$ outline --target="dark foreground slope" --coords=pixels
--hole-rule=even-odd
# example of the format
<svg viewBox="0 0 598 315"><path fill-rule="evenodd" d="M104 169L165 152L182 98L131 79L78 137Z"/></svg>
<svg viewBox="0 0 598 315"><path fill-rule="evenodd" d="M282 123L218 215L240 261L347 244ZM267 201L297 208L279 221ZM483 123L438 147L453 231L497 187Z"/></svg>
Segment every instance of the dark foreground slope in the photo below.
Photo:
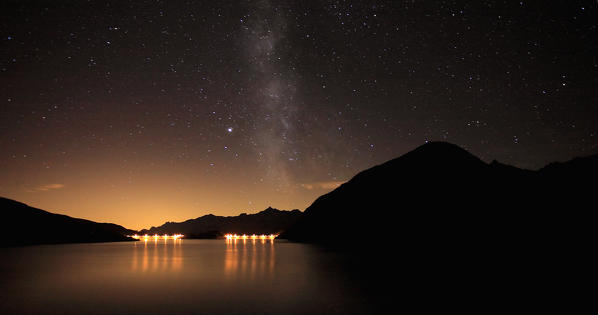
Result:
<svg viewBox="0 0 598 315"><path fill-rule="evenodd" d="M348 265L375 293L388 298L388 294L404 298L423 307L456 304L463 307L485 303L493 309L520 302L543 303L543 307L559 303L567 296L569 300L586 296L573 281L588 278L590 261L588 248L593 248L594 202L591 198L598 172L598 156L580 158L570 162L552 164L538 171L523 170L495 162L488 164L455 145L437 142L426 144L398 158L362 172L335 190L318 198L305 212L301 220L281 236L290 240L322 244L353 256ZM393 290L375 290L392 286Z"/></svg>
<svg viewBox="0 0 598 315"><path fill-rule="evenodd" d="M126 236L135 232L119 225L108 223L99 223L87 220L69 217L69 216L51 213L46 211L30 207L25 204L4 198L0 198L0 207L2 215L2 225L0 228L0 246L70 243L89 242L102 242L134 240Z"/></svg>
<svg viewBox="0 0 598 315"><path fill-rule="evenodd" d="M459 147L446 143L428 143L400 157L362 172L335 190L318 198L306 211L301 221L284 235L291 240L322 243L337 247L345 245L342 241L349 235L363 235L363 239L386 237L433 238L445 233L467 236L476 229L486 230L488 224L506 220L516 221L512 216L522 215L516 208L528 206L531 202L528 182L535 182L537 174L497 163L487 164Z"/></svg>
<svg viewBox="0 0 598 315"><path fill-rule="evenodd" d="M303 218L283 235L290 240L328 244L334 247L343 247L347 236L358 234L364 236L358 239L368 241L373 237L406 237L433 240L461 237L467 242L477 242L476 237L481 235L492 238L509 239L527 234L539 236L535 232L552 232L542 237L563 233L562 226L558 229L546 225L577 220L594 210L585 201L590 201L591 193L596 186L593 182L598 174L598 156L580 158L564 163L553 163L538 171L530 171L494 162L488 164L455 145L441 142L432 142L424 145L400 157L362 172L335 190L318 198L305 212Z"/></svg>
<svg viewBox="0 0 598 315"><path fill-rule="evenodd" d="M238 216L231 216L227 217L211 215L211 214L181 222L168 222L158 227L153 227L148 230L143 230L139 232L142 234L170 234L179 233L184 234L186 238L217 238L227 233L246 234L277 234L287 229L296 223L302 214L299 210L286 211L275 209L270 207L260 212L253 214L242 214Z"/></svg>

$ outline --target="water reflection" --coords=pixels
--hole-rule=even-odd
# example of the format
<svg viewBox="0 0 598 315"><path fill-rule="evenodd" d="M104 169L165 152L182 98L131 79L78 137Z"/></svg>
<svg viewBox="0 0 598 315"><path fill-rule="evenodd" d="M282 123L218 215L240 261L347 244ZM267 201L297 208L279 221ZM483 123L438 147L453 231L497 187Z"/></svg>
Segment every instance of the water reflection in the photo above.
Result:
<svg viewBox="0 0 598 315"><path fill-rule="evenodd" d="M343 314L358 313L365 300L354 290L355 284L339 274L339 260L331 253L303 244L290 243L283 240L242 239L228 243L223 240L201 240L187 239L174 241L149 238L146 242L50 245L15 248L0 248L0 314L259 314Z"/></svg>
<svg viewBox="0 0 598 315"><path fill-rule="evenodd" d="M224 273L227 278L232 279L251 279L267 277L271 278L274 273L274 269L276 260L274 239L266 239L227 239L224 260Z"/></svg>
<svg viewBox="0 0 598 315"><path fill-rule="evenodd" d="M151 239L146 239L138 242L134 242L133 249L133 256L131 260L131 270L135 272L141 271L142 272L162 270L168 270L177 272L181 270L183 266L182 239L162 239L155 238Z"/></svg>

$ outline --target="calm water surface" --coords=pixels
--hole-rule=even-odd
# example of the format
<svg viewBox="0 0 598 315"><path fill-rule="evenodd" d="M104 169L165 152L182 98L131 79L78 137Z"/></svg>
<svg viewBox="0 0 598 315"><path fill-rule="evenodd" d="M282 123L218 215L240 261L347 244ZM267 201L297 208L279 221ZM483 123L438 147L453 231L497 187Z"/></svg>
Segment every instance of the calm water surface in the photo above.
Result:
<svg viewBox="0 0 598 315"><path fill-rule="evenodd" d="M202 313L206 314L225 313L256 313L261 314L300 313L304 314L323 313L361 313L367 311L366 301L356 285L342 274L337 255L308 245L278 241L238 241L228 243L224 240L152 240L135 242L30 246L15 248L0 248L0 275L2 279L0 286L0 314L47 313L148 313Z"/></svg>

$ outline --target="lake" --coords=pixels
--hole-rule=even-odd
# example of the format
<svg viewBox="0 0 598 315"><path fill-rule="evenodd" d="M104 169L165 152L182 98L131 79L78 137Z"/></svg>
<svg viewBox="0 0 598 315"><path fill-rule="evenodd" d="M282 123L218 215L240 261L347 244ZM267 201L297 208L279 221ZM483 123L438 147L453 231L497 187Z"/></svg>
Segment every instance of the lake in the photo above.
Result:
<svg viewBox="0 0 598 315"><path fill-rule="evenodd" d="M270 314L293 313L303 314L326 313L367 313L371 303L352 279L347 277L340 267L342 260L337 254L309 245L276 240L236 241L214 240L155 240L150 241L84 244L48 245L7 248L0 248L0 275L2 279L0 286L0 314L47 313L95 314L119 313L176 314L180 313L227 314Z"/></svg>

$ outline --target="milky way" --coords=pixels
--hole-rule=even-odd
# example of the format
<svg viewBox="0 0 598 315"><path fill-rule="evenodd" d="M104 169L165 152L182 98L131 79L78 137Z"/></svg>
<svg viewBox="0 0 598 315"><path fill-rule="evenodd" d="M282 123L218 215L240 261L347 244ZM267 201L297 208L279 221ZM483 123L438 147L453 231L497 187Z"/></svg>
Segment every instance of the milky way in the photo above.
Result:
<svg viewBox="0 0 598 315"><path fill-rule="evenodd" d="M298 108L296 97L296 91L297 87L292 77L292 73L288 73L285 68L279 65L282 54L277 52L283 49L279 44L286 34L286 21L283 15L279 12L280 8L274 7L267 1L257 3L255 12L253 16L248 16L247 25L243 27L247 38L247 60L249 64L250 79L256 83L253 87L256 120L255 121L255 133L258 161L265 163L267 168L266 177L277 185L279 189L288 189L292 182L287 170L287 162L298 159L297 151L293 149L295 136L294 129L298 118L297 114Z"/></svg>

